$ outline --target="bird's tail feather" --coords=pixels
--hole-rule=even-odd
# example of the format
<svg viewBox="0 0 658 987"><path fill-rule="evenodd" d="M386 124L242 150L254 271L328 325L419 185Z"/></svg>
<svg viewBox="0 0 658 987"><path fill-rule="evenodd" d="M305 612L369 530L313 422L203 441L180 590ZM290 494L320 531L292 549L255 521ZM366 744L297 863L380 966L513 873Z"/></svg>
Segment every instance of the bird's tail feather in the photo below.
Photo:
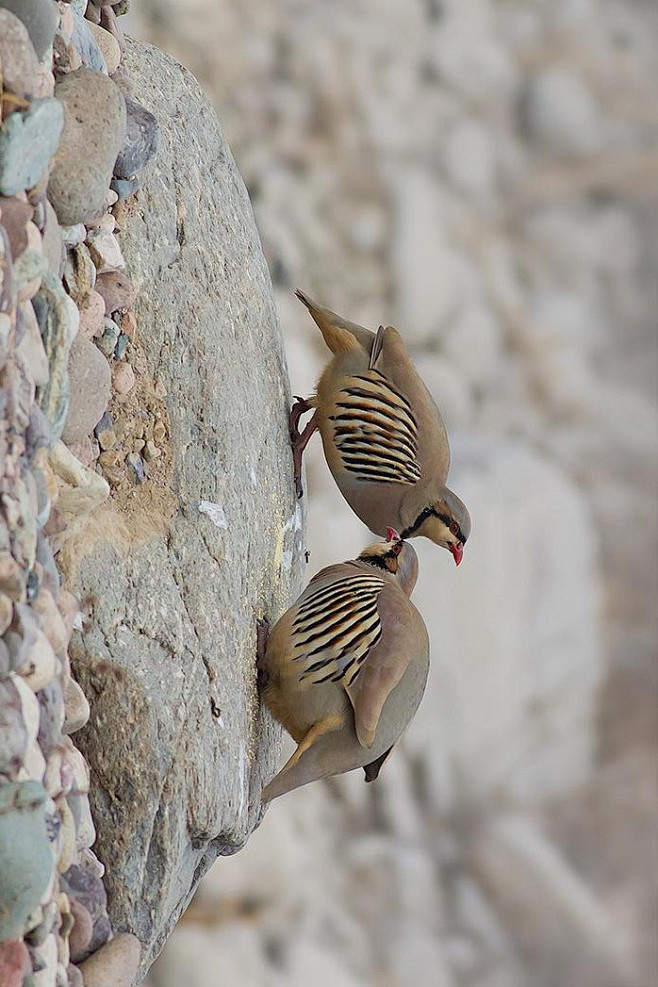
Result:
<svg viewBox="0 0 658 987"><path fill-rule="evenodd" d="M319 305L301 290L295 289L295 295L306 307L322 333L324 340L331 352L335 354L348 352L365 348L369 353L372 343L373 334L368 330L344 319L336 313L324 307Z"/></svg>

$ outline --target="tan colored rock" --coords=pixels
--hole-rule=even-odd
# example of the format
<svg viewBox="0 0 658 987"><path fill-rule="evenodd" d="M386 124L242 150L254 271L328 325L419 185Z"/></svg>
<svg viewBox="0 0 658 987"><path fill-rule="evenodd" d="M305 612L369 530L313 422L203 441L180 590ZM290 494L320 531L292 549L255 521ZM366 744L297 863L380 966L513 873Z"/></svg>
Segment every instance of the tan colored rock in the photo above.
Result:
<svg viewBox="0 0 658 987"><path fill-rule="evenodd" d="M57 98L64 103L66 116L64 128L49 180L48 194L61 224L68 225L80 223L103 209L116 157L123 144L126 126L126 110L124 97L114 82L102 73L82 67L65 75L56 88Z"/></svg>
<svg viewBox="0 0 658 987"><path fill-rule="evenodd" d="M96 290L88 292L84 297L79 304L80 318L80 333L88 339L102 335L103 329L103 321L105 314L105 303L103 298Z"/></svg>
<svg viewBox="0 0 658 987"><path fill-rule="evenodd" d="M24 330L24 335L18 348L17 352L23 360L28 373L36 386L44 386L49 381L49 370L48 361L35 312L31 302L23 302L20 307L20 314L23 320Z"/></svg>
<svg viewBox="0 0 658 987"><path fill-rule="evenodd" d="M79 334L74 341L71 348L68 370L69 376L69 408L62 435L64 442L79 441L90 434L105 412L110 395L110 381L111 375L109 365L100 350L84 336Z"/></svg>
<svg viewBox="0 0 658 987"><path fill-rule="evenodd" d="M90 232L87 242L90 253L99 274L124 268L125 264L117 238L110 231L100 228Z"/></svg>
<svg viewBox="0 0 658 987"><path fill-rule="evenodd" d="M109 497L109 486L101 475L83 466L60 439L50 451L50 463L59 481L58 511L65 525L65 530L54 535L51 542L55 551L59 550L65 542L83 529L89 516Z"/></svg>
<svg viewBox="0 0 658 987"><path fill-rule="evenodd" d="M104 945L80 966L86 987L132 987L137 971L141 954L141 946L137 937L129 933L121 933Z"/></svg>
<svg viewBox="0 0 658 987"><path fill-rule="evenodd" d="M2 68L2 81L4 89L20 96L30 96L34 94L39 65L36 53L24 24L13 12L0 8L0 64Z"/></svg>
<svg viewBox="0 0 658 987"><path fill-rule="evenodd" d="M136 381L135 374L129 363L119 363L116 367L112 376L112 380L114 388L119 395L123 396L128 394L133 388Z"/></svg>
<svg viewBox="0 0 658 987"><path fill-rule="evenodd" d="M66 684L65 695L65 717L64 721L63 732L68 735L73 733L80 729L88 722L90 714L90 708L89 703L83 691L77 682L73 679L69 678Z"/></svg>
<svg viewBox="0 0 658 987"><path fill-rule="evenodd" d="M88 22L92 34L101 51L105 60L109 75L112 75L118 67L121 59L121 50L117 41L110 32L100 26L92 22Z"/></svg>

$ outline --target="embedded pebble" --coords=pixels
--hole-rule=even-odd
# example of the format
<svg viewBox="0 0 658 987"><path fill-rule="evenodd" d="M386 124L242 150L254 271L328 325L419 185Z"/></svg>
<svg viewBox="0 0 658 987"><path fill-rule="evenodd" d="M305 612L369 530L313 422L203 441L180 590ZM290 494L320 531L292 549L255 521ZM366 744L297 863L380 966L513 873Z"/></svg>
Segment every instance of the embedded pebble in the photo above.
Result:
<svg viewBox="0 0 658 987"><path fill-rule="evenodd" d="M62 240L66 246L74 246L79 243L81 243L85 240L87 233L84 223L79 223L72 225L61 225Z"/></svg>
<svg viewBox="0 0 658 987"><path fill-rule="evenodd" d="M108 316L115 312L128 308L135 302L138 292L137 288L123 271L112 271L105 273L100 273L96 280L96 291L101 294L105 302L105 312Z"/></svg>
<svg viewBox="0 0 658 987"><path fill-rule="evenodd" d="M119 337L114 351L114 355L115 359L119 360L123 359L129 344L130 340L126 335L122 333Z"/></svg>
<svg viewBox="0 0 658 987"><path fill-rule="evenodd" d="M0 943L0 984L4 987L21 987L24 978L32 969L29 952L24 942L17 939L7 939Z"/></svg>
<svg viewBox="0 0 658 987"><path fill-rule="evenodd" d="M137 453L130 453L126 456L125 461L132 471L134 475L135 483L140 484L145 481L146 477L143 460L141 458Z"/></svg>
<svg viewBox="0 0 658 987"><path fill-rule="evenodd" d="M79 303L80 319L80 333L89 339L100 336L103 331L103 323L105 312L105 303L102 297L96 290L87 293Z"/></svg>
<svg viewBox="0 0 658 987"><path fill-rule="evenodd" d="M144 459L148 462L155 460L161 456L161 451L152 440L148 440L145 445L143 453Z"/></svg>
<svg viewBox="0 0 658 987"><path fill-rule="evenodd" d="M109 358L113 355L120 333L120 329L112 319L105 317L103 319L103 333L97 341L96 346Z"/></svg>
<svg viewBox="0 0 658 987"><path fill-rule="evenodd" d="M59 669L59 662L43 631L38 631L37 636L28 654L28 669L27 673L22 673L25 681L33 691L37 692L52 681Z"/></svg>
<svg viewBox="0 0 658 987"><path fill-rule="evenodd" d="M80 901L73 896L70 901L70 909L74 923L69 936L70 959L77 964L88 957L88 948L93 932L93 922L90 913Z"/></svg>
<svg viewBox="0 0 658 987"><path fill-rule="evenodd" d="M50 270L54 276L59 277L62 271L64 255L62 239L62 234L55 211L49 201L44 199L45 217L42 229L42 249Z"/></svg>
<svg viewBox="0 0 658 987"><path fill-rule="evenodd" d="M34 692L23 676L15 674L11 678L18 692L21 705L21 713L27 736L27 741L28 749L36 742L38 735L40 712L38 700Z"/></svg>
<svg viewBox="0 0 658 987"><path fill-rule="evenodd" d="M89 703L83 691L77 682L72 678L67 681L65 689L65 715L63 731L67 736L73 733L80 729L88 722L90 713Z"/></svg>
<svg viewBox="0 0 658 987"><path fill-rule="evenodd" d="M91 813L89 798L86 793L79 793L75 792L68 795L67 799L75 822L76 849L79 850L90 847L96 842L96 832Z"/></svg>
<svg viewBox="0 0 658 987"><path fill-rule="evenodd" d="M100 216L91 220L88 220L87 225L88 228L113 233L116 228L116 221L114 215L110 212L106 212Z"/></svg>
<svg viewBox="0 0 658 987"><path fill-rule="evenodd" d="M0 635L4 634L11 622L13 613L13 606L11 600L4 593L0 593Z"/></svg>
<svg viewBox="0 0 658 987"><path fill-rule="evenodd" d="M2 709L2 718L0 718L0 775L6 776L13 780L17 777L23 758L28 746L28 737L26 728L23 722L21 704L21 696L12 678L1 678L0 683L0 709Z"/></svg>
<svg viewBox="0 0 658 987"><path fill-rule="evenodd" d="M97 425L94 431L100 447L104 451L112 448L116 443L117 437L113 427L113 421L109 412L106 412Z"/></svg>
<svg viewBox="0 0 658 987"><path fill-rule="evenodd" d="M32 303L28 302L22 305L20 310L23 320L24 336L16 351L24 361L25 366L35 385L40 386L47 384L49 376L48 360Z"/></svg>
<svg viewBox="0 0 658 987"><path fill-rule="evenodd" d="M83 976L77 966L70 964L67 968L67 982L65 987L85 987Z"/></svg>
<svg viewBox="0 0 658 987"><path fill-rule="evenodd" d="M42 895L50 883L53 871L53 864L46 829L45 804L48 795L42 785L33 781L21 782L11 782L0 787L0 900L3 904L0 914L0 940L20 936L23 932L28 917L39 904Z"/></svg>
<svg viewBox="0 0 658 987"><path fill-rule="evenodd" d="M89 865L73 864L60 878L62 890L66 892L71 902L76 901L83 905L92 918L93 930L91 940L88 947L91 953L106 942L110 932L109 922L106 911L107 901L106 892L101 877Z"/></svg>
<svg viewBox="0 0 658 987"><path fill-rule="evenodd" d="M58 908L56 902L52 901L47 904L39 906L31 916L29 922L31 926L27 937L31 946L40 946L45 940L48 934L52 931L58 916Z"/></svg>
<svg viewBox="0 0 658 987"><path fill-rule="evenodd" d="M129 933L120 933L85 961L81 966L85 987L132 987L139 964L141 953L141 946L138 938Z"/></svg>
<svg viewBox="0 0 658 987"><path fill-rule="evenodd" d="M114 166L114 175L120 179L129 179L144 168L158 151L160 136L158 123L154 115L130 97L126 97L127 121L125 140Z"/></svg>
<svg viewBox="0 0 658 987"><path fill-rule="evenodd" d="M103 56L108 73L112 75L118 67L121 59L121 50L115 37L104 28L92 22L88 22L89 27L99 49Z"/></svg>
<svg viewBox="0 0 658 987"><path fill-rule="evenodd" d="M92 30L92 26L78 11L72 11L73 28L71 37L71 41L83 65L100 72L107 73L108 69L104 56L97 42L95 35Z"/></svg>
<svg viewBox="0 0 658 987"><path fill-rule="evenodd" d="M136 380L134 372L129 363L121 363L116 366L112 375L112 381L115 391L120 395L126 395L131 391L135 384Z"/></svg>
<svg viewBox="0 0 658 987"><path fill-rule="evenodd" d="M66 120L48 184L48 195L62 224L69 225L79 223L103 209L116 157L124 142L126 123L125 99L117 86L106 76L85 66L65 75L55 88L57 98L63 102L66 110Z"/></svg>
<svg viewBox="0 0 658 987"><path fill-rule="evenodd" d="M122 331L131 341L134 340L137 325L137 321L134 312L124 312L121 317L121 327Z"/></svg>
<svg viewBox="0 0 658 987"><path fill-rule="evenodd" d="M48 271L43 277L41 288L33 301L49 363L49 377L48 384L40 389L37 396L39 404L50 424L52 433L52 441L56 441L61 435L67 411L69 388L67 369L70 347L79 329L79 312L74 302L64 291L60 280Z"/></svg>
<svg viewBox="0 0 658 987"><path fill-rule="evenodd" d="M37 697L40 708L38 738L39 744L46 758L49 758L59 741L62 731L64 719L64 694L60 678L53 680L39 692Z"/></svg>
<svg viewBox="0 0 658 987"><path fill-rule="evenodd" d="M110 186L112 190L116 192L119 200L122 201L128 198L136 192L137 192L140 187L140 181L138 177L128 179L122 179L114 178L112 181Z"/></svg>
<svg viewBox="0 0 658 987"><path fill-rule="evenodd" d="M53 595L46 587L42 586L32 603L33 610L39 617L41 626L56 654L61 658L65 654L69 638L63 619L58 609Z"/></svg>
<svg viewBox="0 0 658 987"><path fill-rule="evenodd" d="M58 954L57 939L54 933L50 933L39 947L34 951L34 955L36 962L36 968L31 977L32 983L31 987L57 987L56 980L56 971Z"/></svg>
<svg viewBox="0 0 658 987"><path fill-rule="evenodd" d="M62 435L64 442L79 441L91 432L102 417L109 401L111 375L108 363L95 345L82 335L78 335L71 348L68 371L69 375L69 409Z"/></svg>
<svg viewBox="0 0 658 987"><path fill-rule="evenodd" d="M34 186L46 175L50 159L56 152L64 126L64 110L59 100L52 98L34 100L26 112L16 111L6 118L0 128L0 194L10 196Z"/></svg>
<svg viewBox="0 0 658 987"><path fill-rule="evenodd" d="M72 812L65 798L61 797L56 802L58 812L61 823L59 848L58 869L60 874L65 872L76 862L76 839L75 824Z"/></svg>
<svg viewBox="0 0 658 987"><path fill-rule="evenodd" d="M87 243L91 256L99 274L114 271L119 268L124 268L125 264L117 238L111 233L101 228L90 232L87 239Z"/></svg>
<svg viewBox="0 0 658 987"><path fill-rule="evenodd" d="M45 759L40 749L36 739L28 748L24 756L22 766L18 776L18 780L34 780L32 781L43 783L46 767Z"/></svg>
<svg viewBox="0 0 658 987"><path fill-rule="evenodd" d="M40 60L53 40L58 21L58 13L56 5L46 0L3 0L3 7L11 11L22 21L26 28L37 57Z"/></svg>
<svg viewBox="0 0 658 987"><path fill-rule="evenodd" d="M102 4L100 10L100 25L109 32L117 40L121 52L124 52L125 44L123 33L118 23L116 15L112 7L108 4Z"/></svg>
<svg viewBox="0 0 658 987"><path fill-rule="evenodd" d="M20 96L33 96L38 68L38 60L24 23L8 9L0 9L0 63L2 67L3 88Z"/></svg>
<svg viewBox="0 0 658 987"><path fill-rule="evenodd" d="M0 553L0 590L7 594L12 601L16 602L24 598L24 580L22 570L16 561L8 551L2 550Z"/></svg>
<svg viewBox="0 0 658 987"><path fill-rule="evenodd" d="M13 269L14 287L17 292L17 297L20 302L30 301L40 288L42 278L48 268L47 262L41 252L28 248L20 256L14 264ZM32 224L28 224L28 236L29 228Z"/></svg>
<svg viewBox="0 0 658 987"><path fill-rule="evenodd" d="M27 225L31 218L33 210L30 204L16 197L4 197L0 198L0 219L8 235L12 256L14 260L27 248L28 240ZM0 15L4 12L0 8Z"/></svg>
<svg viewBox="0 0 658 987"><path fill-rule="evenodd" d="M53 547L57 552L65 542L84 526L85 519L105 501L109 495L109 488L105 479L93 470L87 469L75 457L64 443L59 440L49 452L50 463L58 479L58 511L61 517L66 523L65 528L52 534Z"/></svg>
<svg viewBox="0 0 658 987"><path fill-rule="evenodd" d="M82 243L68 250L64 274L64 279L70 294L78 304L90 291L94 290L97 276L96 268L87 245Z"/></svg>

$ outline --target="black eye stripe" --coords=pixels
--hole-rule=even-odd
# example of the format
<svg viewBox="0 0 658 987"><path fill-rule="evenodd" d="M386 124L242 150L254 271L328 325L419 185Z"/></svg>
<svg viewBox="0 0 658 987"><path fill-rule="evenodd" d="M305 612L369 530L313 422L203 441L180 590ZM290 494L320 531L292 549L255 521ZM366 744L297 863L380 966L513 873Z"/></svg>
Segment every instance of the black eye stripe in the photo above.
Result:
<svg viewBox="0 0 658 987"><path fill-rule="evenodd" d="M401 533L401 539L407 538L416 531L428 517L433 516L437 517L447 527L452 530L450 526L455 521L450 516L437 511L434 507L430 506L423 510L412 524ZM452 532L464 545L466 541L459 526L456 532Z"/></svg>

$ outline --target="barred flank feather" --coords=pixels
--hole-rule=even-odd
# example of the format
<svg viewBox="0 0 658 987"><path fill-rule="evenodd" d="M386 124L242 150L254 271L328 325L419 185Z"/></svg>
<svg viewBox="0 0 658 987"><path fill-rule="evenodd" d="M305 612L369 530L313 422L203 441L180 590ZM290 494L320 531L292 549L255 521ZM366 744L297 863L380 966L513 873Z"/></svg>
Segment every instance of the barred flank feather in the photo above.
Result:
<svg viewBox="0 0 658 987"><path fill-rule="evenodd" d="M409 402L386 378L379 370L371 369L364 374L351 377L347 386L339 392L341 399L336 402L337 414L330 416L334 423L334 439L345 469L356 474L359 480L414 484L421 476L417 459L418 444L416 422Z"/></svg>
<svg viewBox="0 0 658 987"><path fill-rule="evenodd" d="M381 627L377 606L377 599L385 581L377 575L359 574L346 577L313 593L300 606L292 628L293 660L303 664L300 680L311 677L314 683L344 681L345 686L351 684L372 647L378 642L381 636Z"/></svg>

